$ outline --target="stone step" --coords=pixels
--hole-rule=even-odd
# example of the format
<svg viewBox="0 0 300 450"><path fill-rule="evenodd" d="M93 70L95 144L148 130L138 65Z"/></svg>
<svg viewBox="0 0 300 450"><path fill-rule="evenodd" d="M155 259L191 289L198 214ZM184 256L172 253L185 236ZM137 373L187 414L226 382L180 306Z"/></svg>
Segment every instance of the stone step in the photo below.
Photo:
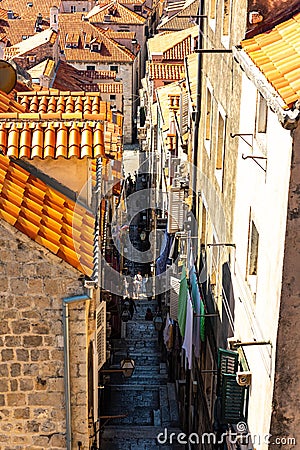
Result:
<svg viewBox="0 0 300 450"><path fill-rule="evenodd" d="M106 450L154 450L158 449L167 450L182 450L183 446L177 443L176 440L170 444L170 439L169 437L171 433L175 433L175 438L182 431L178 428L168 428L166 435L163 427L155 426L135 426L125 427L121 425L106 426L101 441L101 449ZM161 445L157 440L158 435L161 440Z"/></svg>

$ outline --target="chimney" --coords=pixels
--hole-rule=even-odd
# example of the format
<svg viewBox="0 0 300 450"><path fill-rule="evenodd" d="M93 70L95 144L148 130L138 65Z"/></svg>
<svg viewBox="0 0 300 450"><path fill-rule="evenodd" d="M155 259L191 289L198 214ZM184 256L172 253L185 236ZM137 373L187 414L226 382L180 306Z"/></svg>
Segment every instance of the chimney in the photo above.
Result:
<svg viewBox="0 0 300 450"><path fill-rule="evenodd" d="M56 6L52 6L50 9L50 28L51 28L56 31L58 31L58 8Z"/></svg>

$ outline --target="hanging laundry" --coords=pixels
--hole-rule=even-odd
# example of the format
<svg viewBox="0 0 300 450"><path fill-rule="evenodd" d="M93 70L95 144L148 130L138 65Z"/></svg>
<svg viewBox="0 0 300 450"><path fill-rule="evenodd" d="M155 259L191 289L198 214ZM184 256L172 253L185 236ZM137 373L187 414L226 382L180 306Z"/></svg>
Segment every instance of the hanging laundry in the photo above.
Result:
<svg viewBox="0 0 300 450"><path fill-rule="evenodd" d="M188 369L192 369L192 355L193 333L193 308L191 298L189 292L188 294L187 304L186 315L186 320L185 333L184 340L182 348L184 349L186 353L186 357L188 361Z"/></svg>

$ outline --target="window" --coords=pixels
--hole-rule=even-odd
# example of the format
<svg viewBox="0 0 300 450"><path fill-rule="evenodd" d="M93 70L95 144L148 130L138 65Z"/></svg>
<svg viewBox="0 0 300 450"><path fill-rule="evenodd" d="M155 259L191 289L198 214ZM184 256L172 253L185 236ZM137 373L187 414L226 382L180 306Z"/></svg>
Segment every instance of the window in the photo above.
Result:
<svg viewBox="0 0 300 450"><path fill-rule="evenodd" d="M211 28L215 29L216 19L216 6L217 0L210 0L209 9L209 23L211 27Z"/></svg>
<svg viewBox="0 0 300 450"><path fill-rule="evenodd" d="M22 40L26 40L27 38L26 34L25 36L24 34L22 37Z"/></svg>
<svg viewBox="0 0 300 450"><path fill-rule="evenodd" d="M111 94L110 97L110 101L112 101L116 100L116 95L115 94Z"/></svg>
<svg viewBox="0 0 300 450"><path fill-rule="evenodd" d="M207 86L206 93L206 103L205 130L205 146L207 150L209 155L210 155L210 149L212 133L212 127L213 107L213 99L211 91Z"/></svg>
<svg viewBox="0 0 300 450"><path fill-rule="evenodd" d="M110 66L110 71L114 71L114 72L118 73L118 68L119 70L118 66Z"/></svg>
<svg viewBox="0 0 300 450"><path fill-rule="evenodd" d="M99 45L97 44L93 44L91 48L91 51L94 52L98 52L99 50Z"/></svg>
<svg viewBox="0 0 300 450"><path fill-rule="evenodd" d="M267 102L265 98L259 93L258 94L257 100L256 121L256 132L259 133L266 133L267 129L268 109Z"/></svg>
<svg viewBox="0 0 300 450"><path fill-rule="evenodd" d="M225 47L229 47L230 24L231 14L231 0L223 0L223 6L222 27L222 42Z"/></svg>
<svg viewBox="0 0 300 450"><path fill-rule="evenodd" d="M254 301L256 296L257 286L258 259L259 234L254 222L251 218L251 209L250 211L250 215L248 237L248 244L247 261L246 278L248 282L250 288L254 296Z"/></svg>
<svg viewBox="0 0 300 450"><path fill-rule="evenodd" d="M93 65L87 65L86 70L89 71L95 71L95 66Z"/></svg>
<svg viewBox="0 0 300 450"><path fill-rule="evenodd" d="M253 221L254 220L251 220L250 229L249 249L248 266L248 274L251 275L257 275L258 250L259 239L259 235L256 227Z"/></svg>
<svg viewBox="0 0 300 450"><path fill-rule="evenodd" d="M142 12L142 5L134 5L134 11L137 12Z"/></svg>
<svg viewBox="0 0 300 450"><path fill-rule="evenodd" d="M218 182L221 188L222 188L223 180L224 158L225 148L225 114L223 113L219 110L218 115L217 133L216 142L216 159L215 174Z"/></svg>
<svg viewBox="0 0 300 450"><path fill-rule="evenodd" d="M71 5L71 13L77 12L76 11L76 6L75 5Z"/></svg>

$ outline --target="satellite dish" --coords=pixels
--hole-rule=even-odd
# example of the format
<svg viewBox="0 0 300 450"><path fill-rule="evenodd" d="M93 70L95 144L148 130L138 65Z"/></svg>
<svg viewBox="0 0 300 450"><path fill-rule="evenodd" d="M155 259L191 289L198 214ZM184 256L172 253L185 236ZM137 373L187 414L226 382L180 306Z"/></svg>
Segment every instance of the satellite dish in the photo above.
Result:
<svg viewBox="0 0 300 450"><path fill-rule="evenodd" d="M11 64L10 65L7 61L1 60L0 61L0 90L8 94L12 91L16 84L17 79L17 75L16 71Z"/></svg>

